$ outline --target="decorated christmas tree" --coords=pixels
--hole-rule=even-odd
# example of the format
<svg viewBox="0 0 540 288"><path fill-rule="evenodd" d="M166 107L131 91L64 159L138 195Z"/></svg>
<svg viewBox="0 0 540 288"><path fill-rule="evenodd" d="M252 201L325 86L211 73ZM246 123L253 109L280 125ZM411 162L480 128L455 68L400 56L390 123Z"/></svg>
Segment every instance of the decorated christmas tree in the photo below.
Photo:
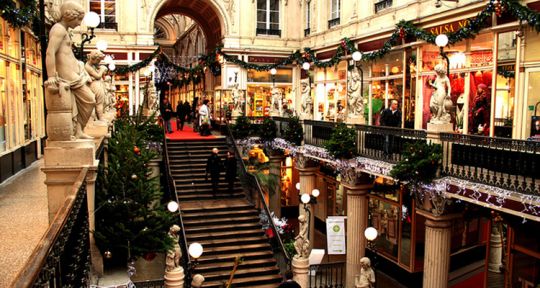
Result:
<svg viewBox="0 0 540 288"><path fill-rule="evenodd" d="M153 117L146 119L139 115L132 117L123 115L116 120L114 132L109 142L108 151L108 165L100 176L101 189L96 192L96 228L94 232L97 245L106 258L113 258L115 263L121 263L131 257L148 256L156 252L162 252L169 248L172 243L167 234L169 226L173 223L173 215L166 210L162 202L162 190L158 177L150 178L151 170L148 166L149 162L157 157L156 140L161 141L163 135L160 127L156 125Z"/></svg>
<svg viewBox="0 0 540 288"><path fill-rule="evenodd" d="M243 115L241 116L240 116L236 119L236 123L232 126L232 130L233 136L237 139L243 139L248 137L250 133L251 127L251 125L248 117L247 117Z"/></svg>
<svg viewBox="0 0 540 288"><path fill-rule="evenodd" d="M302 142L303 138L303 129L301 124L300 123L299 117L295 116L289 118L288 121L286 129L284 133L284 139L291 143L296 144L294 145L300 146Z"/></svg>
<svg viewBox="0 0 540 288"><path fill-rule="evenodd" d="M260 138L263 142L267 142L271 141L275 139L277 134L277 127L275 121L268 117L266 117L263 121L259 128L258 134L260 135Z"/></svg>
<svg viewBox="0 0 540 288"><path fill-rule="evenodd" d="M442 149L441 145L428 143L424 141L418 141L411 143L407 143L402 153L402 160L396 164L390 172L391 176L400 181L408 182L411 185L427 184L432 182L437 175L438 169L440 165L442 157Z"/></svg>
<svg viewBox="0 0 540 288"><path fill-rule="evenodd" d="M349 128L343 123L339 123L336 128L333 132L330 139L326 142L324 146L333 157L338 158L349 159L353 157L356 153L356 132L353 128Z"/></svg>

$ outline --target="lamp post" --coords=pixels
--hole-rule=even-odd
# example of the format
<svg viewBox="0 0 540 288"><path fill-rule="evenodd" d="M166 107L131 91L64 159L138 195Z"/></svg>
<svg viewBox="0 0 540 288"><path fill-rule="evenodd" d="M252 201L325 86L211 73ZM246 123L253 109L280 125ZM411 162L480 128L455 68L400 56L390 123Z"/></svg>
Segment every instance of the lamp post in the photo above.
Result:
<svg viewBox="0 0 540 288"><path fill-rule="evenodd" d="M92 11L90 11L85 15L83 20L88 29L87 33L82 33L81 36L82 40L81 45L79 49L78 58L84 62L85 61L84 50L84 45L89 42L94 38L95 38L94 30L100 23L100 18L98 14Z"/></svg>
<svg viewBox="0 0 540 288"><path fill-rule="evenodd" d="M445 51L444 53L444 48L448 43L448 38L446 34L440 34L436 37L435 42L438 47L439 47L440 51L440 55L446 60L447 66L447 75L450 75L449 59L446 53Z"/></svg>
<svg viewBox="0 0 540 288"><path fill-rule="evenodd" d="M365 228L364 235L367 240L367 248L371 250L372 250L374 256L373 267L374 269L377 263L377 258L376 245L375 241L378 236L378 232L376 228L372 227Z"/></svg>
<svg viewBox="0 0 540 288"><path fill-rule="evenodd" d="M189 261L187 269L188 268L186 280L187 280L188 285L191 285L192 275L194 271L194 270L198 264L198 259L203 253L203 246L199 243L195 242L191 244L190 244L188 249L188 253L193 259L193 261Z"/></svg>

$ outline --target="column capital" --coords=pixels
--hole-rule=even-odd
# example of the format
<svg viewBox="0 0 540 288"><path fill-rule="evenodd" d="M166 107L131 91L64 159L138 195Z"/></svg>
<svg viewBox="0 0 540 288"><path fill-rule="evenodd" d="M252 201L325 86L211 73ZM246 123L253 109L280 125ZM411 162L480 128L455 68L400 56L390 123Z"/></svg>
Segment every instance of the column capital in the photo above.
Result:
<svg viewBox="0 0 540 288"><path fill-rule="evenodd" d="M302 169L313 168L311 167L316 167L319 165L314 161L312 160L307 157L302 153L297 153L295 157L296 161L296 167L298 170Z"/></svg>
<svg viewBox="0 0 540 288"><path fill-rule="evenodd" d="M415 199L417 211L423 210L430 214L437 216L441 216L455 212L456 209L448 205L454 201L451 199L446 197L446 191L442 191L430 190L422 188L418 188L422 191L415 191Z"/></svg>
<svg viewBox="0 0 540 288"><path fill-rule="evenodd" d="M302 168L297 167L298 172L299 170L299 175L302 176L311 176L315 175L315 174L319 169L318 167L314 167Z"/></svg>
<svg viewBox="0 0 540 288"><path fill-rule="evenodd" d="M452 220L463 217L461 216L463 215L456 213L452 214L440 215L434 215L434 214L424 210L418 209L417 208L416 213L425 217L426 221L425 225L428 227L437 228L447 228L451 226Z"/></svg>

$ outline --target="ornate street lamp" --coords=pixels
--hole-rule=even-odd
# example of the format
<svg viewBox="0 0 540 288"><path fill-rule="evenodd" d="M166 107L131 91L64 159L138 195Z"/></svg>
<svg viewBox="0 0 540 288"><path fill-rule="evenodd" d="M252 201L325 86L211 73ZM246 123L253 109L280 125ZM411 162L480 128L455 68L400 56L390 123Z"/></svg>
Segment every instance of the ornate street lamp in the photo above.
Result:
<svg viewBox="0 0 540 288"><path fill-rule="evenodd" d="M444 48L448 43L449 42L448 38L446 34L440 34L436 37L435 42L438 47L439 47L440 51L440 55L446 60L447 66L447 74L449 77L450 73L450 68L449 63L450 65L449 59L446 53L445 51L444 53Z"/></svg>
<svg viewBox="0 0 540 288"><path fill-rule="evenodd" d="M85 61L84 50L84 45L89 42L93 39L95 38L94 30L100 23L100 18L98 14L92 11L90 11L84 16L83 20L84 24L88 27L88 29L87 33L83 33L81 34L82 40L78 55L79 60Z"/></svg>

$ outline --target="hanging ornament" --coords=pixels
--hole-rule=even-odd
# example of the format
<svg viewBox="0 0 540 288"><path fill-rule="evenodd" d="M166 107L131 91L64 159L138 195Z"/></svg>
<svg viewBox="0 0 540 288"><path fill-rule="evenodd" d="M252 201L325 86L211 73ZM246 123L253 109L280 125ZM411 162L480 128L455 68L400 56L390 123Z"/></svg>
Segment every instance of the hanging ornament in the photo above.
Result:
<svg viewBox="0 0 540 288"><path fill-rule="evenodd" d="M140 148L136 146L134 146L133 150L135 154L140 155L141 153Z"/></svg>
<svg viewBox="0 0 540 288"><path fill-rule="evenodd" d="M399 35L401 39L404 39L405 37L405 30L402 26L399 30Z"/></svg>
<svg viewBox="0 0 540 288"><path fill-rule="evenodd" d="M138 176L136 174L132 174L131 177L131 179L136 180L138 179Z"/></svg>
<svg viewBox="0 0 540 288"><path fill-rule="evenodd" d="M347 47L347 43L344 38L342 41L341 39L341 47L344 49L348 48Z"/></svg>
<svg viewBox="0 0 540 288"><path fill-rule="evenodd" d="M104 252L104 257L107 259L111 259L112 257L112 253L108 250Z"/></svg>

